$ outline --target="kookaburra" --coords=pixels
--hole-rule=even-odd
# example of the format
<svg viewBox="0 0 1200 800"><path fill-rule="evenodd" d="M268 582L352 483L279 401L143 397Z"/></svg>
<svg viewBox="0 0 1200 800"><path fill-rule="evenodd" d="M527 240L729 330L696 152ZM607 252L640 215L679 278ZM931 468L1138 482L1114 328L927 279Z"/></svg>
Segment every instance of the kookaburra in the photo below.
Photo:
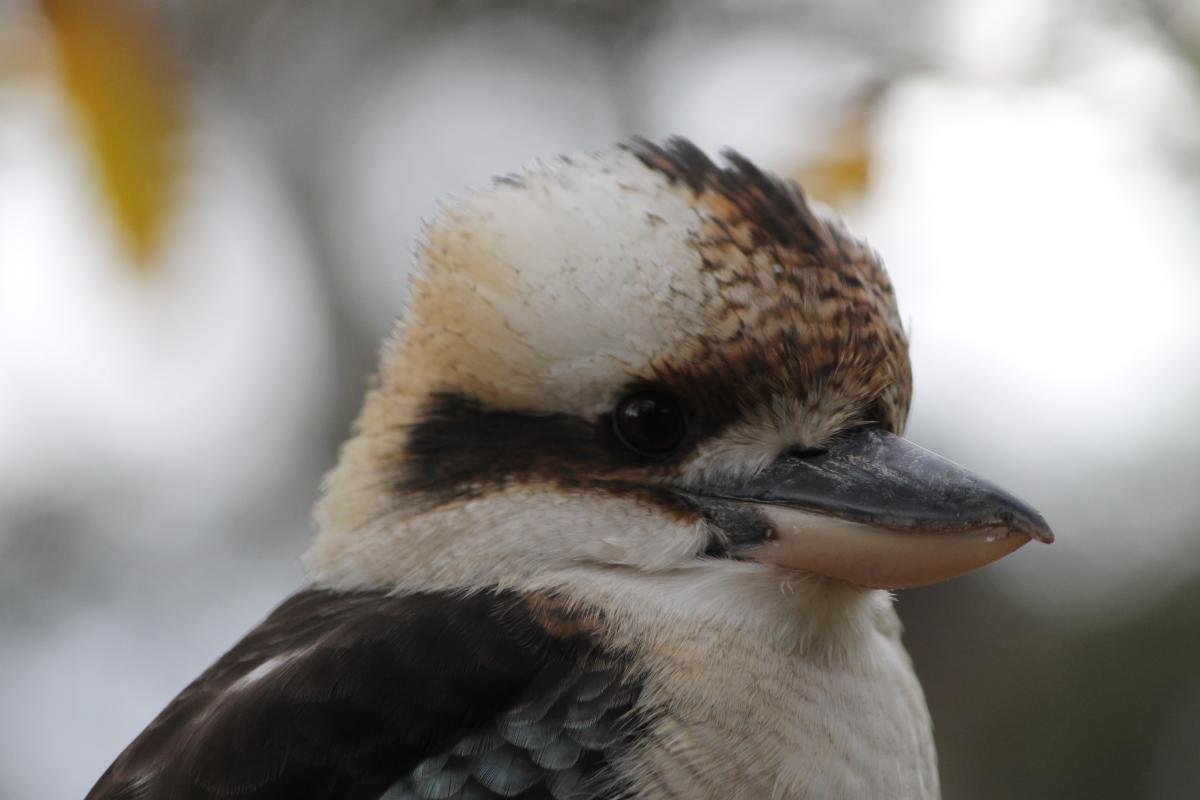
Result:
<svg viewBox="0 0 1200 800"><path fill-rule="evenodd" d="M684 139L659 145L640 140L599 155L566 158L501 179L442 213L424 232L405 318L383 352L378 377L316 510L318 531L308 556L312 584L290 598L179 695L119 757L88 795L92 800L194 798L697 800L937 797L938 776L929 715L887 590L938 582L983 565L1051 532L1036 511L981 478L901 438L912 390L906 340L891 283L874 251L807 202L800 189L729 151L721 167Z"/></svg>

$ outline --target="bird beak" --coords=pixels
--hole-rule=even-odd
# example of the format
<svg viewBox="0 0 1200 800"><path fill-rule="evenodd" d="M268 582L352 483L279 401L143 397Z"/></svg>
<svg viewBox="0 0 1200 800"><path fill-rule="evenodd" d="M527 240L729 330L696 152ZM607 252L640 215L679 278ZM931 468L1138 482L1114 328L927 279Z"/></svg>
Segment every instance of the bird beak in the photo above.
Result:
<svg viewBox="0 0 1200 800"><path fill-rule="evenodd" d="M709 481L692 495L721 509L716 519L756 514L760 536L730 543L735 555L820 574L869 587L895 589L925 585L945 580L993 562L1035 539L1049 544L1054 536L1042 516L1022 501L961 467L879 427L869 426L846 432L821 451L785 453L754 476L738 481Z"/></svg>

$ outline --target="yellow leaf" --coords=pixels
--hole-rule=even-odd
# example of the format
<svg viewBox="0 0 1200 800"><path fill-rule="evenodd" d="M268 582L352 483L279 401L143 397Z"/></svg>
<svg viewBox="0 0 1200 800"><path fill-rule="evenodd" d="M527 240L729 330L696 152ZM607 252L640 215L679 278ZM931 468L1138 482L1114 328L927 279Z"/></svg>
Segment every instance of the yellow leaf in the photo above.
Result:
<svg viewBox="0 0 1200 800"><path fill-rule="evenodd" d="M866 147L827 155L823 158L807 163L793 173L809 197L836 208L850 205L859 200L866 191L871 176L871 153Z"/></svg>
<svg viewBox="0 0 1200 800"><path fill-rule="evenodd" d="M838 208L852 205L861 199L868 189L871 178L873 157L872 128L886 88L884 83L871 85L848 100L842 108L830 112L830 127L824 136L818 137L817 146L788 173L802 186L809 197Z"/></svg>
<svg viewBox="0 0 1200 800"><path fill-rule="evenodd" d="M101 186L136 263L147 269L161 245L179 166L178 142L182 124L182 81L164 46L165 35L148 15L148 5L134 0L40 0L57 48L63 84L81 121L85 140L97 163Z"/></svg>

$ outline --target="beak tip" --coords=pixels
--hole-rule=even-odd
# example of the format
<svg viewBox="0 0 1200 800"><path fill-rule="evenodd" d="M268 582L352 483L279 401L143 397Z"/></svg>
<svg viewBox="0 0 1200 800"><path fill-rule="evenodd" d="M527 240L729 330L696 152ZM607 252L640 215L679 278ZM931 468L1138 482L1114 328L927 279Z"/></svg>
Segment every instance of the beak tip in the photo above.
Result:
<svg viewBox="0 0 1200 800"><path fill-rule="evenodd" d="M1055 535L1045 519L1039 514L1035 512L1030 517L1024 524L1020 526L1021 532L1026 534L1032 539L1045 544L1052 544L1055 540Z"/></svg>

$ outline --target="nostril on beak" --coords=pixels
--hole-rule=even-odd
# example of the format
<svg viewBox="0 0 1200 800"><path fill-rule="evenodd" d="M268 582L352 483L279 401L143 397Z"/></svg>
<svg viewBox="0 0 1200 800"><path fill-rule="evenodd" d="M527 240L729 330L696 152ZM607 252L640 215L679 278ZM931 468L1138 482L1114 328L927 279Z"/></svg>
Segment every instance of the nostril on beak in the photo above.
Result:
<svg viewBox="0 0 1200 800"><path fill-rule="evenodd" d="M797 445L786 449L782 455L798 459L810 459L825 455L829 452L827 448L817 446Z"/></svg>

